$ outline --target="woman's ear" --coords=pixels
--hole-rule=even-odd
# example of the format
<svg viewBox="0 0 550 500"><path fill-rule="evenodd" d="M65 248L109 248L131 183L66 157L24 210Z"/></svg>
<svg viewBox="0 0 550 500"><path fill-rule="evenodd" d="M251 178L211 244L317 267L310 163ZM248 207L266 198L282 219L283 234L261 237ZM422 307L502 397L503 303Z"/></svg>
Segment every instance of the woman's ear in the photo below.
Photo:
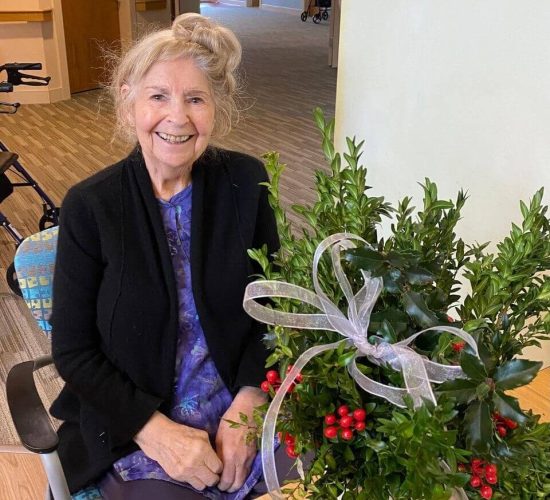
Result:
<svg viewBox="0 0 550 500"><path fill-rule="evenodd" d="M134 120L133 112L133 106L130 106L128 102L129 100L129 95L131 90L129 84L122 84L119 90L121 100L123 104L123 108L125 111L125 117L128 123L133 127L135 122Z"/></svg>

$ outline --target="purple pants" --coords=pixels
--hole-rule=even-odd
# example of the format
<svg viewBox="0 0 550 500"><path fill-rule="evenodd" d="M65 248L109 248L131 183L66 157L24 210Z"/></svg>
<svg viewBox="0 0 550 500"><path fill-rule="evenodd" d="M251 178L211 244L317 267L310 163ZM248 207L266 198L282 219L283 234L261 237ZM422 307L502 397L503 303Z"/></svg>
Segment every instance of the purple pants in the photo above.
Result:
<svg viewBox="0 0 550 500"><path fill-rule="evenodd" d="M149 500L152 498L158 498L164 500L205 500L202 495L190 489L166 481L151 479L127 481L123 481L117 473L110 472L104 476L99 485L104 500ZM291 480L298 479L298 474L294 466L294 460L289 459L285 453L284 447L281 445L275 453L275 458L279 481ZM267 493L266 483L261 479L256 485L247 497L247 499L253 499L261 496Z"/></svg>

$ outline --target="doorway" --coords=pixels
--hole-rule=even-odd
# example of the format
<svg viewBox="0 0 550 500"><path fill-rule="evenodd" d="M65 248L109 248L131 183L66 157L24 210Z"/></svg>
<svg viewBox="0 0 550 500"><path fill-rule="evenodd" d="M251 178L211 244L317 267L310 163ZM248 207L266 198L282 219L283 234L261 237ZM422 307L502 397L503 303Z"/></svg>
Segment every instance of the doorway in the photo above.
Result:
<svg viewBox="0 0 550 500"><path fill-rule="evenodd" d="M70 92L74 93L94 89L100 87L101 83L106 81L105 69L102 54L102 47L108 47L120 41L119 14L119 2L115 0L62 0L62 6L67 58L70 86Z"/></svg>

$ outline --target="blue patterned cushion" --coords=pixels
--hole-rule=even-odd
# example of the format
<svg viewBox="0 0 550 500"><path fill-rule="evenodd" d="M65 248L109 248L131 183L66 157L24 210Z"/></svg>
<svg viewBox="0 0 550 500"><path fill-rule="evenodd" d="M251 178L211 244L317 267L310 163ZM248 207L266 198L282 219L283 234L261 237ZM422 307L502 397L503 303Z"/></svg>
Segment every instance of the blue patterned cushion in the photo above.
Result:
<svg viewBox="0 0 550 500"><path fill-rule="evenodd" d="M56 226L35 234L25 239L18 248L14 259L14 263L20 288L24 299L31 311L40 328L49 336L51 330L50 319L52 307L52 287L58 232L58 227Z"/></svg>

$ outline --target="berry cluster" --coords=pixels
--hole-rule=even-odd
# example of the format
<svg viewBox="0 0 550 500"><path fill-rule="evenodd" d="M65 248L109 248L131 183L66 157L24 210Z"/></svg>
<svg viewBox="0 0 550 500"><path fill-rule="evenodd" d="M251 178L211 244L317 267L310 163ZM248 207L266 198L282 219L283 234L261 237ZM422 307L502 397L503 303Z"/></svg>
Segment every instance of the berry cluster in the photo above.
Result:
<svg viewBox="0 0 550 500"><path fill-rule="evenodd" d="M261 391L268 393L273 389L276 393L280 386L282 381L279 374L276 370L270 370L266 372L266 379L260 385ZM295 379L297 383L301 383L304 380L300 372ZM288 388L287 392L293 392L295 385L293 382ZM292 368L291 364L287 369L287 374Z"/></svg>
<svg viewBox="0 0 550 500"><path fill-rule="evenodd" d="M285 449L286 453L289 458L294 459L298 458L299 454L295 452L295 437L288 433L287 432L284 436L283 442L284 442L286 448Z"/></svg>
<svg viewBox="0 0 550 500"><path fill-rule="evenodd" d="M489 499L493 496L493 491L490 485L494 485L498 482L497 473L497 465L492 463L486 462L480 458L474 458L470 461L469 467L462 464L459 465L459 470L463 472L468 470L471 474L470 483L469 481L470 486L476 489L479 489L480 496L484 499Z"/></svg>
<svg viewBox="0 0 550 500"><path fill-rule="evenodd" d="M345 404L338 407L336 412L340 419L333 413L326 414L324 418L324 422L326 425L324 431L324 436L329 439L336 439L339 433L342 439L346 441L351 441L354 436L354 431L363 432L366 427L366 411L361 408L355 409L350 415L350 409Z"/></svg>
<svg viewBox="0 0 550 500"><path fill-rule="evenodd" d="M513 430L518 427L518 423L511 419L504 417L497 413L494 413L492 416L493 422L495 423L496 431L501 438L504 438L507 434L509 430Z"/></svg>

